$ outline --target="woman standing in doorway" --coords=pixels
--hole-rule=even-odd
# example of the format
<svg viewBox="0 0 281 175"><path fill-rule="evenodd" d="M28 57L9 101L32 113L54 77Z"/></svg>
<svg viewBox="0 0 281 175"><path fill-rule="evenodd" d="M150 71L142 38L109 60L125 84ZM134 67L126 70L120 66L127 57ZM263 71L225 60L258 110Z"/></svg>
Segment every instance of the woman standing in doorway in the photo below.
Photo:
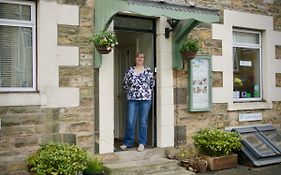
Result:
<svg viewBox="0 0 281 175"><path fill-rule="evenodd" d="M123 86L126 91L127 95L128 104L127 121L125 136L123 145L120 146L121 149L124 150L129 147L132 147L134 143L134 139L135 133L134 134L137 116L139 117L138 140L139 145L137 149L139 151L143 151L145 146L147 142L147 124L149 111L151 106L152 94L153 88L155 84L155 80L152 71L148 68L144 66L144 53L140 52L136 54L135 62L135 66L129 68L126 73L123 80Z"/></svg>

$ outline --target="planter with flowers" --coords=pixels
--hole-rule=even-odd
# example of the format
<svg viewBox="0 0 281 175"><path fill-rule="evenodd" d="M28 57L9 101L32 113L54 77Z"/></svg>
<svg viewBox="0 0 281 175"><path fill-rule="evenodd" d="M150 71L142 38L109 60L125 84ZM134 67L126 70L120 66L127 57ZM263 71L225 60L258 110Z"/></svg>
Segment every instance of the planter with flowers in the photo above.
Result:
<svg viewBox="0 0 281 175"><path fill-rule="evenodd" d="M101 33L93 35L90 39L90 42L94 44L98 52L102 54L107 54L111 52L114 47L118 44L117 37L114 32L110 31L102 31Z"/></svg>
<svg viewBox="0 0 281 175"><path fill-rule="evenodd" d="M194 134L193 136L194 144L199 148L200 152L204 155L204 159L208 161L208 165L209 169L213 170L217 170L229 168L236 167L238 163L237 155L232 152L241 149L242 145L241 144L241 137L238 133L234 132L230 132L218 129L202 129Z"/></svg>
<svg viewBox="0 0 281 175"><path fill-rule="evenodd" d="M180 50L181 54L184 59L189 60L193 59L197 54L197 51L198 53L200 47L199 45L199 41L200 40L196 39L187 38L182 45Z"/></svg>

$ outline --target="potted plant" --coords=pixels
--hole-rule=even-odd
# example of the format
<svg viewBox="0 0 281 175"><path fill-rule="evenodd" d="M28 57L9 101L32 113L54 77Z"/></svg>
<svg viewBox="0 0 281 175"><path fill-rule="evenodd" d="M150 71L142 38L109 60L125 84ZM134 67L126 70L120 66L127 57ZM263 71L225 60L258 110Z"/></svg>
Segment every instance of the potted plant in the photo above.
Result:
<svg viewBox="0 0 281 175"><path fill-rule="evenodd" d="M187 169L194 172L204 173L205 172L208 165L208 162L199 155L197 149L191 146L189 148L180 150L177 157L180 162L180 165L185 167Z"/></svg>
<svg viewBox="0 0 281 175"><path fill-rule="evenodd" d="M43 146L41 146L37 152L32 155L27 159L27 163L30 170L36 173L41 175L45 174L50 175L48 174L67 175L73 175L83 171L86 167L87 163L89 160L88 156L85 150L84 150L80 148L75 145L72 145L64 143L50 143Z"/></svg>
<svg viewBox="0 0 281 175"><path fill-rule="evenodd" d="M216 170L234 167L238 166L237 165L237 155L233 153L234 151L242 149L241 148L241 138L239 134L235 132L230 132L218 129L203 129L193 134L194 145L197 146L201 153L205 155L207 155L206 160L208 160L208 165L211 170Z"/></svg>
<svg viewBox="0 0 281 175"><path fill-rule="evenodd" d="M105 30L100 33L94 35L90 37L90 42L94 44L98 52L102 54L106 54L110 53L114 46L118 45L117 37L114 32L110 31L105 31Z"/></svg>
<svg viewBox="0 0 281 175"><path fill-rule="evenodd" d="M83 170L83 175L103 175L104 173L104 167L102 162L100 158L96 157L92 158L90 158L86 166L86 169Z"/></svg>
<svg viewBox="0 0 281 175"><path fill-rule="evenodd" d="M196 55L199 50L200 46L199 45L199 40L197 39L187 38L182 45L180 51L182 55L183 58L189 60L193 59Z"/></svg>

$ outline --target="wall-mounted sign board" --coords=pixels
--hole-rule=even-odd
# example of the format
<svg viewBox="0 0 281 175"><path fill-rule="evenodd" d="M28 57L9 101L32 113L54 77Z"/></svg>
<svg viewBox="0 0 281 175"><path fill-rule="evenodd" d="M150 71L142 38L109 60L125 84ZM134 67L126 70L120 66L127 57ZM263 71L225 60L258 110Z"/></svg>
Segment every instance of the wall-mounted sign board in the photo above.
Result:
<svg viewBox="0 0 281 175"><path fill-rule="evenodd" d="M200 111L210 111L212 106L212 80L211 76L212 72L211 65L211 57L207 56L198 56L196 57L190 61L189 68L189 111L193 112Z"/></svg>

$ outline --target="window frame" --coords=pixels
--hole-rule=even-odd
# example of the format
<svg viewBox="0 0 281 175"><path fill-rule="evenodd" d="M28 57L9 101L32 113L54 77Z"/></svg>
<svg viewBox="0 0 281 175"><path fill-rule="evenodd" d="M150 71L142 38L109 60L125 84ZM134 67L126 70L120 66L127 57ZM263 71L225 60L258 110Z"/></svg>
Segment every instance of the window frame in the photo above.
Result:
<svg viewBox="0 0 281 175"><path fill-rule="evenodd" d="M249 30L245 29L233 28L232 35L233 40L232 43L232 51L235 47L238 48L246 48L255 49L259 49L259 63L260 61L259 68L259 76L260 80L259 85L259 89L260 97L256 98L240 98L236 99L232 97L233 98L233 102L243 102L258 101L262 101L263 97L263 86L262 67L262 63L263 65L262 58L262 32L260 31ZM234 32L238 32L254 34L258 34L259 38L259 44L253 44L237 42L234 42ZM239 60L234 60L234 57L232 54L233 63L235 61L239 62L237 61ZM235 75L233 74L234 72L234 66L232 66L233 71L232 75ZM232 85L232 90L234 86L235 85ZM234 79L234 78L235 77L231 78ZM233 54L233 52L231 53ZM233 80L232 81L233 83ZM232 91L233 93L233 90Z"/></svg>
<svg viewBox="0 0 281 175"><path fill-rule="evenodd" d="M5 26L6 26L27 27L32 29L32 87L0 87L0 92L29 92L36 91L37 89L37 67L36 48L36 3L33 1L29 1L9 0L0 0L1 3L27 5L31 7L31 20L29 21L10 19L6 19L0 18L0 25Z"/></svg>

